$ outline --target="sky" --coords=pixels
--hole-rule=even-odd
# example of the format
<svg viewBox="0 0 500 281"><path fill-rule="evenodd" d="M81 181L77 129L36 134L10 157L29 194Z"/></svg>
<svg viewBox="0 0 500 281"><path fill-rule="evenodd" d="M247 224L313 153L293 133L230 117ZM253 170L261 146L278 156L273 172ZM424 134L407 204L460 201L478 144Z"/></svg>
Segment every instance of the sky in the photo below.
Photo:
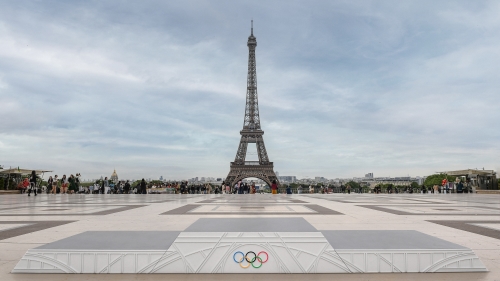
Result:
<svg viewBox="0 0 500 281"><path fill-rule="evenodd" d="M360 177L372 171L375 176L425 176L440 171L474 168L500 170L500 1L492 1L122 1L2 1L0 11L0 166L50 170L59 175L81 173L84 179L109 176L115 168L120 178L149 178L186 179L194 177L226 177L237 150L244 117L248 55L247 41L252 18L257 42L256 57L260 115L267 153L280 175L337 178Z"/></svg>

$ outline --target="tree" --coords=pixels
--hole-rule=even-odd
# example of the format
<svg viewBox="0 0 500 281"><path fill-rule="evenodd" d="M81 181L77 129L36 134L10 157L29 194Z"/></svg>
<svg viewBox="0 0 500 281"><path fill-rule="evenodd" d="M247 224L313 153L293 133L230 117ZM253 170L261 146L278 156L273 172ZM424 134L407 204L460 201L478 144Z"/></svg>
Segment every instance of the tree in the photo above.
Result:
<svg viewBox="0 0 500 281"><path fill-rule="evenodd" d="M352 181L347 182L345 185L347 186L348 184L351 188L351 191L354 190L358 189L360 187L359 183Z"/></svg>
<svg viewBox="0 0 500 281"><path fill-rule="evenodd" d="M448 181L449 182L453 182L455 179L455 177L444 174L435 174L427 177L424 183L424 186L429 187L431 187L435 185L442 185L442 180L446 178Z"/></svg>
<svg viewBox="0 0 500 281"><path fill-rule="evenodd" d="M413 181L410 185L410 188L413 189L413 192L419 192L420 186L417 185L419 184Z"/></svg>

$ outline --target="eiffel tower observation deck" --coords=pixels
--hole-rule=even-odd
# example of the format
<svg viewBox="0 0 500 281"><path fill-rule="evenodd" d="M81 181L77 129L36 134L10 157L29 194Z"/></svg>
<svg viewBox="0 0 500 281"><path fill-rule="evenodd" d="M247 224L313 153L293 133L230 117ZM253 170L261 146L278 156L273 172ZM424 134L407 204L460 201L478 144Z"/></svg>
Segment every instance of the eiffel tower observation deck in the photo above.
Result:
<svg viewBox="0 0 500 281"><path fill-rule="evenodd" d="M273 180L279 183L273 168L273 162L270 162L265 146L263 138L264 132L261 128L258 104L257 79L256 70L256 57L255 52L257 44L256 38L253 33L253 22L252 20L251 33L248 39L247 45L249 49L247 85L245 114L243 128L240 132L241 138L234 162L230 162L230 171L226 179L226 183L232 186L238 181L247 178L253 177L261 179L271 186ZM257 149L258 161L246 161L247 150L248 144L255 144Z"/></svg>

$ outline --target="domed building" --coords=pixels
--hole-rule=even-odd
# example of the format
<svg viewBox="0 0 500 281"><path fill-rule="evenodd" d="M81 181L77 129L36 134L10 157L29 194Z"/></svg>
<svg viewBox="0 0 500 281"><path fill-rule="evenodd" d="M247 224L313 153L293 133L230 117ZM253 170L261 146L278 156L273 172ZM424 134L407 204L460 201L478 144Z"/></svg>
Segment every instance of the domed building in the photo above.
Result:
<svg viewBox="0 0 500 281"><path fill-rule="evenodd" d="M111 176L110 178L112 182L116 182L114 183L118 182L118 176L115 169L114 170L114 171Z"/></svg>

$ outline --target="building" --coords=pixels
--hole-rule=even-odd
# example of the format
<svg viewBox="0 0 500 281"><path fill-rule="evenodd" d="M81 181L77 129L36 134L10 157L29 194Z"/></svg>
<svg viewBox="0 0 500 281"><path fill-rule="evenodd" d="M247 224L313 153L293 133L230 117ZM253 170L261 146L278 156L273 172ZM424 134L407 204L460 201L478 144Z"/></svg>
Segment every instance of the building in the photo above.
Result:
<svg viewBox="0 0 500 281"><path fill-rule="evenodd" d="M367 173L369 174L365 174L365 178L369 179L373 179L374 177L373 173Z"/></svg>
<svg viewBox="0 0 500 281"><path fill-rule="evenodd" d="M279 182L284 183L295 183L297 181L296 176L277 176L277 177L279 181Z"/></svg>
<svg viewBox="0 0 500 281"><path fill-rule="evenodd" d="M454 176L462 178L466 182L470 182L473 189L486 190L497 190L498 188L497 176L495 170L484 170L484 167L483 170L471 169L452 171L447 171L442 173L450 176Z"/></svg>
<svg viewBox="0 0 500 281"><path fill-rule="evenodd" d="M327 182L327 179L323 177L315 177L315 181L321 183L325 182L326 180Z"/></svg>
<svg viewBox="0 0 500 281"><path fill-rule="evenodd" d="M118 176L115 169L114 170L114 171L111 176L110 179L112 182L118 182Z"/></svg>

